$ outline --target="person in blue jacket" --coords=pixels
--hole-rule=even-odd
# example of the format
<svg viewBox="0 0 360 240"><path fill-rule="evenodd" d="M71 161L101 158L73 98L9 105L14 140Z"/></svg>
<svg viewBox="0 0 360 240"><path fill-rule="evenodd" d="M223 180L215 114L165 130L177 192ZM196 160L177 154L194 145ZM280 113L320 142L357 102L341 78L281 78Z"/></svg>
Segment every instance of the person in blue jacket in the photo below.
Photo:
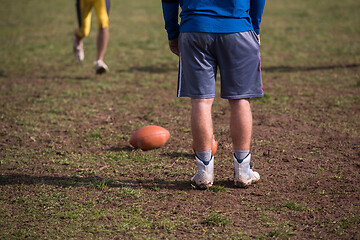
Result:
<svg viewBox="0 0 360 240"><path fill-rule="evenodd" d="M250 146L252 131L252 115L249 98L263 96L261 72L260 49L260 24L266 0L162 0L163 16L168 37L170 50L179 57L179 67L177 97L191 97L191 125L195 154L195 159L198 169L197 173L190 179L200 188L208 188L212 186L214 179L214 157L211 152L213 137L213 126L211 111L215 96L217 68L220 72L221 82L221 98L228 99L231 113L230 120L230 131L234 152L233 156L234 162L234 184L239 187L245 187L260 180L260 175L252 169L250 159ZM180 24L178 20L179 12L181 7Z"/></svg>

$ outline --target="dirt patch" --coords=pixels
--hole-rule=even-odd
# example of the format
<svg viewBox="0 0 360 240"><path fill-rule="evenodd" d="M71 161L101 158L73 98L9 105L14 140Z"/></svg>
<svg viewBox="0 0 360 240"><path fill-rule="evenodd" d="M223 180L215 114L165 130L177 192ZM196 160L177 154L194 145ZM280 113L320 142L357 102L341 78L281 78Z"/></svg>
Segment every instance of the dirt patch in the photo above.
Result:
<svg viewBox="0 0 360 240"><path fill-rule="evenodd" d="M2 110L1 136L2 159L1 170L1 185L8 199L18 198L18 192L10 193L11 186L26 185L30 188L39 184L58 187L66 187L93 192L88 186L95 186L102 193L104 198L112 196L115 189L129 188L140 191L146 202L126 196L119 207L113 200L101 207L110 209L131 208L135 202L141 210L142 217L151 222L162 222L166 218L167 223L151 225L153 230L140 230L140 226L116 235L120 238L127 238L134 234L146 234L163 238L175 237L198 238L209 232L223 232L224 236L245 236L250 238L262 236L285 238L294 236L298 239L315 238L340 239L357 239L359 219L359 160L358 113L358 98L354 98L359 92L359 88L343 87L341 94L331 86L320 86L318 82L288 83L287 78L291 75L297 76L299 72L295 70L289 74L266 72L269 84L265 84L265 98L252 101L254 122L252 152L255 169L261 174L261 182L246 189L234 188L231 154L232 149L228 125L229 112L227 102L217 98L214 105L214 130L219 141L218 152L215 157L215 183L212 189L205 191L194 189L189 180L195 169L191 147L191 134L189 128L189 100L177 100L170 91L161 91L155 100L149 94L153 89L142 88L141 101L147 103L139 106L137 101L133 102L134 106L115 107L115 103L103 108L116 94L125 94L123 89L107 90L108 95L95 94L58 109L60 117L42 123L41 116L37 119L25 118L22 124L20 115L12 117ZM167 128L171 133L171 138L164 148L145 152L131 148L128 142L132 132L139 127L138 122L144 125L157 124ZM17 101L16 109L40 109L44 104L37 106L12 95L2 100ZM28 91L22 98L34 103L43 97ZM73 109L76 104L91 109L81 113ZM317 78L321 70L302 74ZM31 131L24 131L24 126L34 126ZM126 155L129 161L119 160L122 155ZM52 157L48 159L39 158L39 154ZM176 229L169 229L169 223L176 225ZM70 194L77 194L78 190L69 190ZM137 89L130 89L126 92L136 93ZM52 91L51 96L64 93ZM111 216L113 221L121 221L115 216ZM157 99L170 99L160 103ZM72 91L71 86L67 86L67 92ZM42 85L44 80L39 80L38 84ZM44 128L37 130L36 125Z"/></svg>

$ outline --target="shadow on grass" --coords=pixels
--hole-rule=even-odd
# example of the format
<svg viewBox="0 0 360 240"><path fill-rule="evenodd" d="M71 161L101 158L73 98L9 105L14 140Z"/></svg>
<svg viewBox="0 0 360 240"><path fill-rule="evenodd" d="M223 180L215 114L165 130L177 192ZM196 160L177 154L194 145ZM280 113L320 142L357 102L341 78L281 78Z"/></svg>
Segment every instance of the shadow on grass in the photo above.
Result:
<svg viewBox="0 0 360 240"><path fill-rule="evenodd" d="M194 159L194 155L193 153L179 152L174 152L176 151L169 153L162 153L161 156L173 158L177 159L180 158L190 159Z"/></svg>
<svg viewBox="0 0 360 240"><path fill-rule="evenodd" d="M131 152L136 150L135 148L128 146L124 146L126 147L112 147L106 150L108 151L117 152L121 152L125 151L127 152Z"/></svg>
<svg viewBox="0 0 360 240"><path fill-rule="evenodd" d="M276 66L262 67L262 71L267 72L283 72L287 73L291 72L308 71L327 70L337 69L342 68L353 68L360 67L360 64L340 64L338 65L334 65L314 66L307 67L303 66Z"/></svg>
<svg viewBox="0 0 360 240"><path fill-rule="evenodd" d="M340 64L336 65L332 65L312 66L274 66L262 67L262 71L267 72L283 72L287 73L290 72L307 71L328 70L343 68L355 68L360 67L360 64ZM115 71L120 73L123 72L136 72L157 73L161 74L159 73L177 72L179 68L175 67L171 67L165 65L161 66L132 66L125 70L119 70Z"/></svg>
<svg viewBox="0 0 360 240"><path fill-rule="evenodd" d="M67 188L69 187L74 188L82 187L102 190L108 188L122 188L147 189L156 191L160 189L187 191L197 189L189 179L179 180L164 180L163 178L143 179L120 179L104 178L96 176L82 177L54 176L33 176L25 174L9 174L7 175L0 175L0 186L15 185L49 185ZM216 192L221 191L227 191L224 189L240 189L235 186L232 179L215 180L214 184L208 191Z"/></svg>
<svg viewBox="0 0 360 240"><path fill-rule="evenodd" d="M83 81L91 79L95 78L94 77L84 76L69 76L71 75L67 76L49 76L46 75L38 77L43 80L70 80Z"/></svg>
<svg viewBox="0 0 360 240"><path fill-rule="evenodd" d="M221 186L225 188L234 189L240 189L234 185L234 183L233 179L222 180L216 181L216 179L215 179L213 187L214 186Z"/></svg>
<svg viewBox="0 0 360 240"><path fill-rule="evenodd" d="M4 71L2 70L0 70L0 78L6 78L7 77Z"/></svg>
<svg viewBox="0 0 360 240"><path fill-rule="evenodd" d="M194 158L194 154L193 153L179 152L173 151L175 152L165 153L161 153L160 155L164 157L169 157L175 159L181 158L192 159ZM107 151L120 152L125 152L142 151L129 146L124 146L126 147L112 147L108 149L107 150ZM150 151L152 150L148 150L146 151Z"/></svg>
<svg viewBox="0 0 360 240"><path fill-rule="evenodd" d="M138 72L155 73L161 73L176 72L178 71L177 67L171 67L167 66L163 65L165 66L133 66L126 70L117 70L117 72Z"/></svg>
<svg viewBox="0 0 360 240"><path fill-rule="evenodd" d="M110 188L120 188L124 187L137 188L143 188L153 190L161 189L176 190L189 190L193 189L189 181L185 180L178 181L159 179L118 179L104 178L96 176L83 177L51 176L35 176L24 174L11 174L7 175L0 175L0 186L11 185L17 185L21 184L26 185L50 185L62 187L87 187L99 189Z"/></svg>

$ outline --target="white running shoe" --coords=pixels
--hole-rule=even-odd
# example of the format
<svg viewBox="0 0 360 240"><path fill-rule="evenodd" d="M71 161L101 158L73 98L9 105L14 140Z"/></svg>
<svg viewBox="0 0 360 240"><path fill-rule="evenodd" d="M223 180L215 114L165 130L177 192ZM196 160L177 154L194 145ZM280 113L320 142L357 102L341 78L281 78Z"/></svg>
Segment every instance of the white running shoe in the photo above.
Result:
<svg viewBox="0 0 360 240"><path fill-rule="evenodd" d="M94 62L95 67L97 75L98 74L102 74L108 71L109 70L107 65L101 60L98 60Z"/></svg>
<svg viewBox="0 0 360 240"><path fill-rule="evenodd" d="M198 168L198 172L191 178L191 181L195 183L198 187L202 189L206 189L212 186L213 185L214 175L214 156L212 156L209 162L205 166L204 162L197 158L199 157L195 156L196 163Z"/></svg>
<svg viewBox="0 0 360 240"><path fill-rule="evenodd" d="M83 61L85 56L84 55L83 43L81 42L78 46L77 43L76 38L77 37L73 36L73 50L75 58L79 61Z"/></svg>
<svg viewBox="0 0 360 240"><path fill-rule="evenodd" d="M251 154L249 154L245 159L239 160L234 156L236 155L233 156L234 160L234 182L236 186L241 187L246 187L253 183L254 183L260 180L260 174L252 170L250 164Z"/></svg>

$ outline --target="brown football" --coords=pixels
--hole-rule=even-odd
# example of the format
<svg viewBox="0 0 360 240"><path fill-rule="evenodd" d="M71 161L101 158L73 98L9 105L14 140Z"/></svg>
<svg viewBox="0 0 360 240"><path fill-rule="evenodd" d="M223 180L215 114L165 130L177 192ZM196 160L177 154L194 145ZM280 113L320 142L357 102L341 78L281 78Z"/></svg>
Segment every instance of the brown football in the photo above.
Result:
<svg viewBox="0 0 360 240"><path fill-rule="evenodd" d="M131 136L130 140L130 144L135 148L139 148L143 150L149 150L157 148L159 148L165 144L168 140L170 136L170 135L169 131L162 127L154 125L148 125L150 126L146 126L139 129Z"/></svg>
<svg viewBox="0 0 360 240"><path fill-rule="evenodd" d="M215 135L213 135L213 140L212 147L211 152L212 150L212 155L215 155L216 151L217 151L218 141ZM195 152L194 145L195 144L192 144L192 147Z"/></svg>

